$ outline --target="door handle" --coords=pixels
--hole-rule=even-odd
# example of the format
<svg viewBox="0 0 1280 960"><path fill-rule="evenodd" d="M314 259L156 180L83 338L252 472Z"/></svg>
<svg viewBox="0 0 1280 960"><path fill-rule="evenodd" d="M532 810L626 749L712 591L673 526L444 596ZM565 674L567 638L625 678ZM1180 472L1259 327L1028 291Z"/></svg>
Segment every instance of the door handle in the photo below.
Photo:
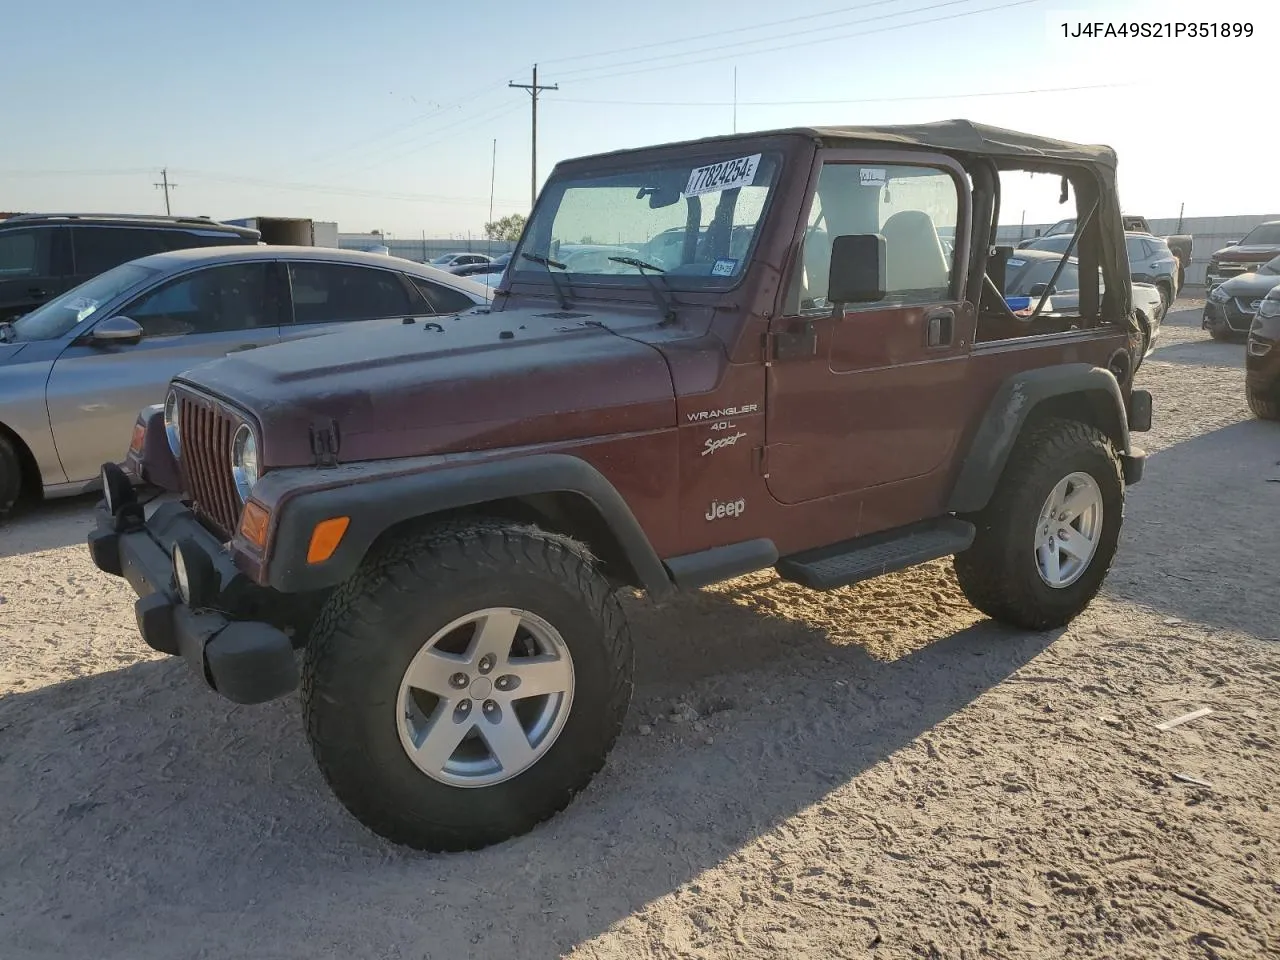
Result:
<svg viewBox="0 0 1280 960"><path fill-rule="evenodd" d="M28 296L35 298L43 298L48 295L46 290L38 287L32 287L27 290Z"/></svg>
<svg viewBox="0 0 1280 960"><path fill-rule="evenodd" d="M954 334L954 311L947 308L931 312L927 315L928 327L928 333L927 346L932 347L940 347L949 346L952 342Z"/></svg>

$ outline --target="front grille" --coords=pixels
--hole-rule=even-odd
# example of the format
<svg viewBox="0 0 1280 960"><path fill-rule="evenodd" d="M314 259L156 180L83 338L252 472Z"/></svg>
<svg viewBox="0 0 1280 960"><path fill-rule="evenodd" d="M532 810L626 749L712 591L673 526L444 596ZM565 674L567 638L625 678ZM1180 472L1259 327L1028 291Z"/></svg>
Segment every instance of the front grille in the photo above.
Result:
<svg viewBox="0 0 1280 960"><path fill-rule="evenodd" d="M196 513L225 537L229 537L238 523L242 505L235 487L231 469L231 442L240 422L213 401L203 397L182 393L179 397L179 416L182 478Z"/></svg>

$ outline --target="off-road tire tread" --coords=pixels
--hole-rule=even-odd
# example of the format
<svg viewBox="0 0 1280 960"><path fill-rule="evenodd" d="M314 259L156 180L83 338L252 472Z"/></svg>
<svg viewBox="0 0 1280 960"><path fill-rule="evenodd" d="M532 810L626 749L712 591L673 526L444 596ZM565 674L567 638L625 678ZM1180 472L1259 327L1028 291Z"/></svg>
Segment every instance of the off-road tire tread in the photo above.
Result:
<svg viewBox="0 0 1280 960"><path fill-rule="evenodd" d="M0 433L0 520L6 516L21 495L23 486L22 465L21 459L9 438Z"/></svg>
<svg viewBox="0 0 1280 960"><path fill-rule="evenodd" d="M1010 573L1026 562L1022 554L1027 548L1023 533L1015 527L1025 519L1009 508L1029 480L1043 471L1052 472L1067 459L1085 450L1093 449L1111 462L1115 481L1123 498L1124 481L1121 465L1112 441L1101 431L1086 422L1052 418L1030 429L1019 439L987 507L978 514L968 517L978 529L973 546L954 557L953 564L961 588L973 606L993 619L1023 629L1040 631L1060 627L1073 620L1093 599L1096 589L1074 603L1062 603L1049 610L1033 596L1017 587L1019 580ZM1109 571L1115 555L1115 546L1100 545L1098 550L1108 549L1107 555L1096 554L1084 577L1101 585ZM1070 588L1065 589L1061 598L1066 602Z"/></svg>
<svg viewBox="0 0 1280 960"><path fill-rule="evenodd" d="M1248 405L1253 413L1260 419L1269 420L1280 420L1280 388L1273 388L1272 393L1266 393L1246 384L1246 397Z"/></svg>
<svg viewBox="0 0 1280 960"><path fill-rule="evenodd" d="M363 782L346 775L355 765L345 762L345 755L362 751L361 743L335 726L328 730L314 704L321 693L318 673L325 660L334 654L337 644L365 644L371 657L378 655L366 632L379 620L375 596L387 586L400 593L419 588L424 580L480 563L497 571L507 564L539 569L577 592L595 613L604 628L599 638L606 648L609 662L622 667L613 671L606 697L607 740L604 751L582 756L575 781L542 810L541 822L563 809L599 770L618 736L632 696L634 651L629 626L614 589L599 570L586 544L534 526L498 519L466 519L438 522L393 539L368 556L356 573L333 592L315 621L303 659L301 698L304 723L314 758L327 782L351 813L377 833L397 843L435 851L474 850L495 842L492 829L466 830L430 820L430 811L414 811L418 829L406 829L402 819L386 810L379 795Z"/></svg>

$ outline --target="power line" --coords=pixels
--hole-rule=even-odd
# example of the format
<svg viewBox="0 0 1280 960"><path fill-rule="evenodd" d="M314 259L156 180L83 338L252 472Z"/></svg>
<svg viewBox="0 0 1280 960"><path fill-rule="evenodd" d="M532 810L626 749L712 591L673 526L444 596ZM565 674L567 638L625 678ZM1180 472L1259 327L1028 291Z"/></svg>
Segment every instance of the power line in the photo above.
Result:
<svg viewBox="0 0 1280 960"><path fill-rule="evenodd" d="M1100 90L1137 86L1136 82L1032 89L979 92L957 94L822 100L736 101L736 106L789 106L859 104L949 100ZM558 102L624 106L699 107L720 107L733 105L735 101L645 101L562 98Z"/></svg>
<svg viewBox="0 0 1280 960"><path fill-rule="evenodd" d="M539 85L537 75L537 63L532 68L532 84L518 84L510 81L508 86L512 88L525 89L531 96L532 119L531 132L531 193L530 208L531 212L536 201L537 189L537 108L539 94L544 91L555 91L559 89L558 84L550 85Z"/></svg>
<svg viewBox="0 0 1280 960"><path fill-rule="evenodd" d="M871 2L833 9L823 12L809 14L770 21L697 35L663 39L659 41L591 53L577 54L567 57L544 59L543 63L563 63L632 52L642 50L694 42L700 40L717 38L798 22L840 15L859 10L900 2L903 0L873 0Z"/></svg>
<svg viewBox="0 0 1280 960"><path fill-rule="evenodd" d="M629 70L575 78L584 82L601 80L662 70L702 65L727 59L747 57L800 47L811 47L828 43L895 30L911 28L1043 2L1045 0L1014 0L1016 1L980 9L904 23L822 37L814 39L715 56L701 56L696 60L679 63L666 63ZM916 13L951 5L969 0L947 0L947 2L910 11ZM697 55L723 48L718 46L701 50L687 51L684 55Z"/></svg>
<svg viewBox="0 0 1280 960"><path fill-rule="evenodd" d="M336 195L380 199L388 199L417 202L457 203L471 205L484 205L489 203L489 197L468 197L435 195L388 191L380 191L320 184L280 181L253 177L196 170L184 168L181 172L185 177L212 182L311 192L324 195ZM517 203L512 198L502 198L503 203Z"/></svg>

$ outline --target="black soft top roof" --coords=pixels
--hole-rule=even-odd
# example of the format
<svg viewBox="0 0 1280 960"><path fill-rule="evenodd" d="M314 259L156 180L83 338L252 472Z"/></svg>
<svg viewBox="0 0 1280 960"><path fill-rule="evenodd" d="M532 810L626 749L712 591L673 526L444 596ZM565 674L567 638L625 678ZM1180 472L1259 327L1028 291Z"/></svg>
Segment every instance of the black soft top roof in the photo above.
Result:
<svg viewBox="0 0 1280 960"><path fill-rule="evenodd" d="M1099 144L1085 145L958 119L928 123L903 125L800 127L756 131L662 144L662 148L690 147L794 136L816 139L829 146L866 145L916 147L946 152L1031 161L1064 161L1098 165L1114 172L1116 165L1116 153L1111 147ZM587 161L620 156L637 152L636 147L577 159Z"/></svg>

